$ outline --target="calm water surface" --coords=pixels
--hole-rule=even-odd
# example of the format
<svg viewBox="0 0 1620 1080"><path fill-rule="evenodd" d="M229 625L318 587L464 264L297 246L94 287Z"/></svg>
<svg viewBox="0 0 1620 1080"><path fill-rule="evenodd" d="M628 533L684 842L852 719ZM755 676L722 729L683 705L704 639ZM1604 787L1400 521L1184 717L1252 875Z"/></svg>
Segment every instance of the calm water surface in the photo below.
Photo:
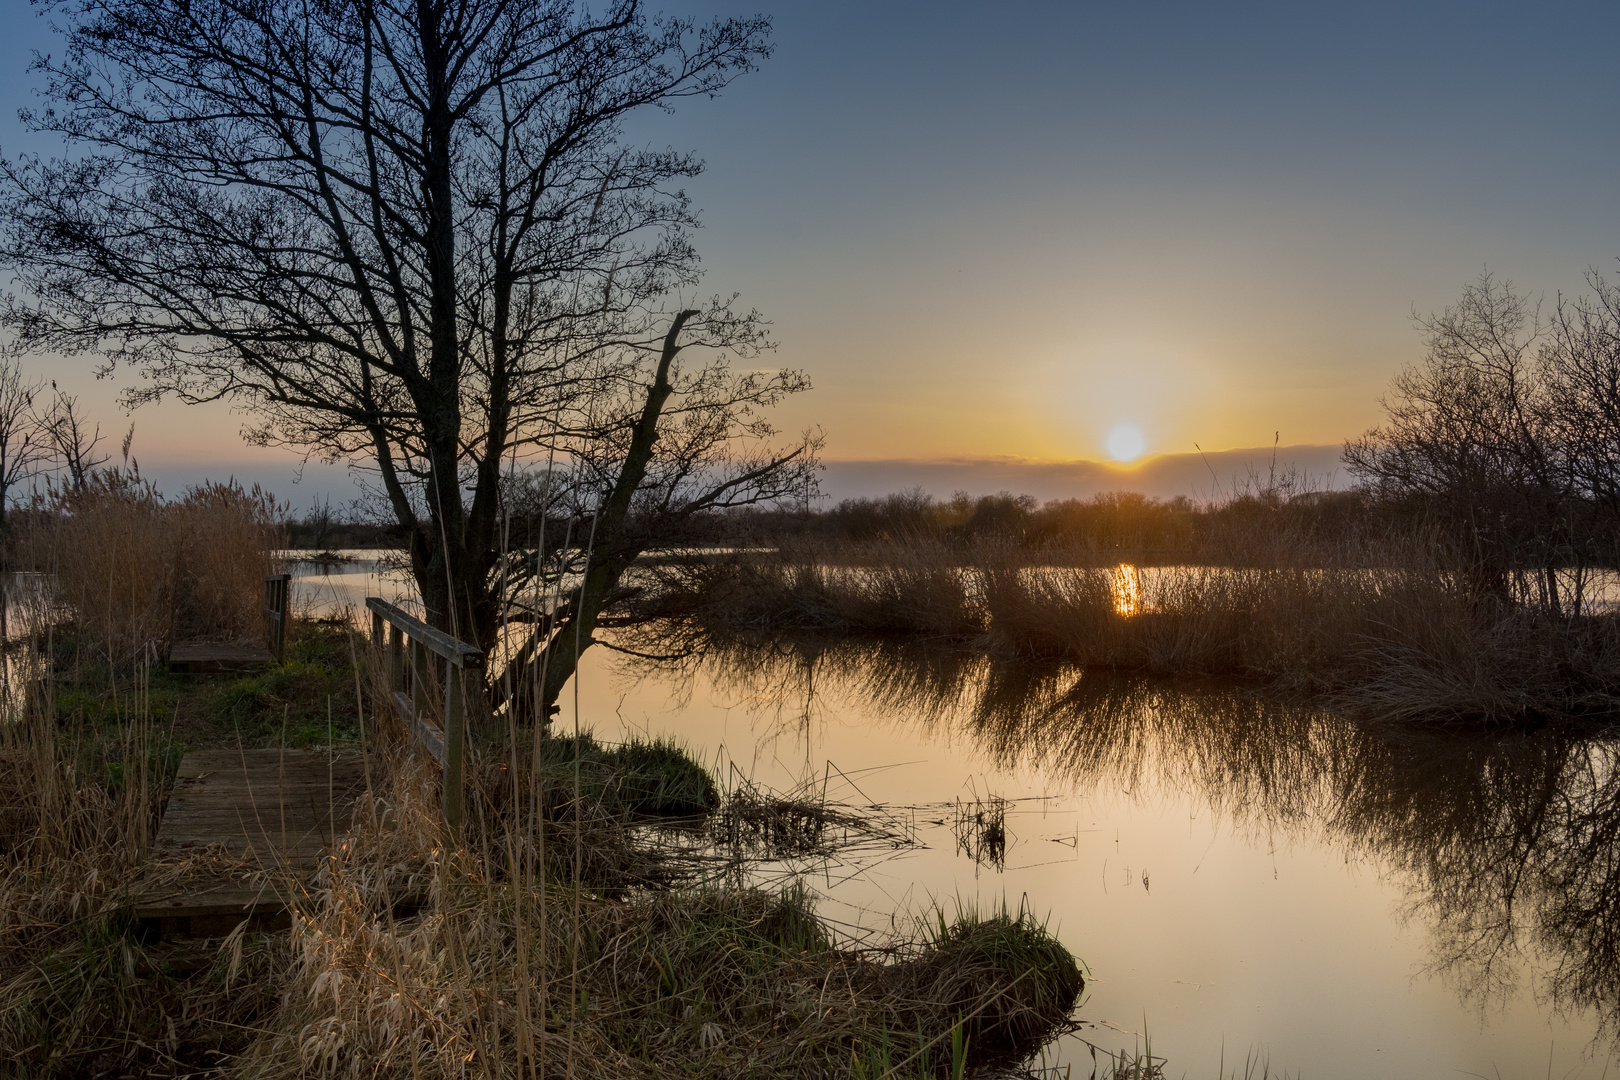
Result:
<svg viewBox="0 0 1620 1080"><path fill-rule="evenodd" d="M577 721L608 740L646 733L678 736L727 776L783 789L813 783L850 804L881 804L913 825L921 845L814 874L824 914L851 935L900 927L937 905L1028 903L1091 971L1080 1015L1092 1025L1082 1035L1107 1050L1137 1047L1146 1028L1169 1076L1214 1077L1224 1054L1228 1074L1251 1055L1268 1061L1272 1073L1311 1077L1601 1077L1610 1068L1620 985L1620 743L1551 732L1486 738L1357 725L1217 687L1189 688L897 648L833 646L817 650L741 651L696 665L633 666L601 648L587 653L579 682ZM295 599L357 607L364 595L403 596L407 585L371 564L346 564L327 574L300 564ZM961 843L960 817L1005 811L1006 848ZM1089 1048L1070 1038L1048 1057L1090 1072ZM559 723L571 729L577 718L570 695Z"/></svg>

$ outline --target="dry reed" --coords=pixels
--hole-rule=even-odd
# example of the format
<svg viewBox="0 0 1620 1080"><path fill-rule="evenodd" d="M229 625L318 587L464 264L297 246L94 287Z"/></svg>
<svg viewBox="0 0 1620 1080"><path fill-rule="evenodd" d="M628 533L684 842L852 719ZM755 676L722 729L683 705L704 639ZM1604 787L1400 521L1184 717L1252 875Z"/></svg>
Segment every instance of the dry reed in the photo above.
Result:
<svg viewBox="0 0 1620 1080"><path fill-rule="evenodd" d="M525 769L521 756L489 755L476 767L468 823L459 837L444 831L434 770L408 751L397 728L365 725L371 784L355 808L352 828L311 884L262 867L293 905L291 934L237 933L202 946L201 970L187 977L168 968L171 946L144 944L124 913L143 872L173 878L218 867L145 861L166 779L161 742L137 679L120 698L120 723L62 738L49 694L38 694L5 733L0 771L9 841L0 886L0 1076L142 1075L475 1077L480 1076L938 1076L1014 1062L1063 1029L1083 981L1072 957L1026 912L937 918L913 938L866 949L836 944L803 891L750 888L737 881L738 855L726 856L727 872L690 884L700 861L675 862L646 846L612 782L576 790L553 769ZM824 820L845 829L836 808L822 807ZM49 686L40 655L34 688Z"/></svg>
<svg viewBox="0 0 1620 1080"><path fill-rule="evenodd" d="M282 507L256 486L247 491L235 483L206 483L189 489L177 500L166 500L134 471L93 472L81 490L58 489L23 516L19 547L25 564L53 575L59 601L69 610L84 644L124 668L151 645L161 657L173 642L198 638L226 641L262 639L263 578L274 571Z"/></svg>
<svg viewBox="0 0 1620 1080"><path fill-rule="evenodd" d="M708 561L643 606L642 617L656 624L665 652L702 654L735 639L832 641L844 637L942 640L971 652L1068 660L1089 667L1173 676L1249 679L1288 693L1321 697L1363 714L1450 722L1515 721L1611 716L1620 705L1620 617L1605 614L1559 619L1531 607L1479 596L1435 546L1409 541L1286 560L1273 539L1274 565L1137 568L1061 565L1017 547L983 546L972 549L899 545L797 550Z"/></svg>
<svg viewBox="0 0 1620 1080"><path fill-rule="evenodd" d="M237 940L234 949L205 956L203 973L181 980L167 966L173 950L147 947L130 929L126 910L141 877L177 755L167 747L148 709L144 662L117 693L117 723L89 728L56 715L51 687L50 654L14 649L0 733L0 1068L0 1077L184 1074L243 1040L239 1027L254 1022L273 994L275 970L285 967L286 948L266 939ZM47 612L34 611L24 624L45 625Z"/></svg>
<svg viewBox="0 0 1620 1080"><path fill-rule="evenodd" d="M433 777L396 741L387 741L388 778L295 913L297 953L283 1007L234 1068L241 1076L850 1076L930 1076L1020 1060L1064 1027L1083 983L1073 959L1027 912L936 918L929 933L874 949L841 948L814 914L810 897L797 887L778 892L718 881L676 888L625 889L612 861L587 851L582 877L565 874L574 841L595 848L608 825L581 803L495 797L513 778L498 768L481 772L487 786L460 840L444 832ZM401 917L400 898L426 891L421 913Z"/></svg>

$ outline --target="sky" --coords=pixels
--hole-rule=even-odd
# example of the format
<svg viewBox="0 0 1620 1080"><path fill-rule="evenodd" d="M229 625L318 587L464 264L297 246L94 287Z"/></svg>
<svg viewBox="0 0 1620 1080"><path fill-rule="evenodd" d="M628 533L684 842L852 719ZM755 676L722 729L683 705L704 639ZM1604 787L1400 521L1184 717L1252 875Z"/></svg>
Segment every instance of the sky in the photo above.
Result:
<svg viewBox="0 0 1620 1080"><path fill-rule="evenodd" d="M673 6L701 18L762 10L774 16L776 55L721 96L636 120L632 141L695 151L709 168L687 186L706 223L697 237L709 292L737 292L774 322L778 363L808 371L815 388L778 413L783 429L824 428L832 497L909 487L1028 490L1046 499L1108 487L1185 487L1197 470L1081 467L1116 456L1123 427L1139 434L1141 456L1217 453L1237 472L1268 460L1274 442L1315 474L1332 472L1335 447L1380 421L1379 396L1397 368L1421 355L1412 315L1441 309L1486 268L1547 301L1582 288L1587 269L1615 270L1620 252L1620 81L1612 76L1620 6L1539 4L1213 4L751 3ZM290 454L244 448L230 410L166 405L134 416L142 467L175 483L230 468L304 504L325 490L347 498L342 470L311 468L295 486ZM53 45L25 0L0 0L14 13L0 49L0 153L33 148L12 114L33 101L28 51ZM129 424L82 357L49 363L118 434Z"/></svg>

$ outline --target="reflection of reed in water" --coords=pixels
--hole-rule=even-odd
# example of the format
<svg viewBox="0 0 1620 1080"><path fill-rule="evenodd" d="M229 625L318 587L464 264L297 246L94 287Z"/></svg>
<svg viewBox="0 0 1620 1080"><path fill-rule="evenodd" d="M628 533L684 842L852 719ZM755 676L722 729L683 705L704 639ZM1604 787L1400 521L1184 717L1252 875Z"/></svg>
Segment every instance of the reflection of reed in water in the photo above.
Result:
<svg viewBox="0 0 1620 1080"><path fill-rule="evenodd" d="M664 619L692 643L711 637L923 638L995 654L1063 660L1098 669L1203 678L1240 678L1287 693L1319 696L1369 719L1399 716L1446 722L1536 722L1549 715L1605 721L1620 712L1620 618L1547 619L1528 606L1483 600L1428 544L1401 544L1379 552L1294 564L1149 567L1059 564L1027 550L992 546L956 548L923 543L856 550L719 556L653 571L618 620Z"/></svg>
<svg viewBox="0 0 1620 1080"><path fill-rule="evenodd" d="M991 794L983 799L975 797L971 803L958 800L955 805L952 826L958 853L971 859L976 866L985 866L999 872L1005 869L1008 841L1006 825L1007 810L1013 805L1009 800Z"/></svg>
<svg viewBox="0 0 1620 1080"><path fill-rule="evenodd" d="M868 715L971 739L1003 769L1034 767L1056 783L1080 789L1189 791L1251 836L1286 832L1323 837L1388 868L1407 889L1407 913L1431 927L1433 968L1481 1008L1498 1001L1526 976L1556 1009L1594 1012L1605 1039L1620 1032L1620 743L1553 730L1505 735L1447 733L1417 725L1359 723L1227 687L1175 685L1134 676L1089 672L1058 663L1003 661L911 643L822 643L807 649L779 642L714 644L701 668L717 684L766 707L803 701L806 690L859 704Z"/></svg>
<svg viewBox="0 0 1620 1080"><path fill-rule="evenodd" d="M1138 614L1141 609L1141 602L1142 591L1139 573L1134 565L1122 564L1113 571L1114 609L1117 614L1128 617Z"/></svg>

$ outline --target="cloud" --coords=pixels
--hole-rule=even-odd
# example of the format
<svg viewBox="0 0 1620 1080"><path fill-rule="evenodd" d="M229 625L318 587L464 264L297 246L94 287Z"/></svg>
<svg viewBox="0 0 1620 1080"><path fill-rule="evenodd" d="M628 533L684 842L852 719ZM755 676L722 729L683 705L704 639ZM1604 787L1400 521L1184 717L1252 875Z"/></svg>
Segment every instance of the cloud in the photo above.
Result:
<svg viewBox="0 0 1620 1080"><path fill-rule="evenodd" d="M846 498L872 497L917 487L942 499L959 490L975 495L1002 491L1032 495L1041 500L1083 498L1106 491L1134 491L1161 498L1185 495L1199 500L1228 495L1244 485L1264 484L1274 469L1278 478L1290 472L1302 476L1309 487L1320 490L1349 487L1351 479L1342 467L1340 445L1299 445L1228 450L1205 454L1157 454L1128 466L1088 460L1056 462L1011 458L947 458L928 460L883 459L828 461L821 486L833 503Z"/></svg>

